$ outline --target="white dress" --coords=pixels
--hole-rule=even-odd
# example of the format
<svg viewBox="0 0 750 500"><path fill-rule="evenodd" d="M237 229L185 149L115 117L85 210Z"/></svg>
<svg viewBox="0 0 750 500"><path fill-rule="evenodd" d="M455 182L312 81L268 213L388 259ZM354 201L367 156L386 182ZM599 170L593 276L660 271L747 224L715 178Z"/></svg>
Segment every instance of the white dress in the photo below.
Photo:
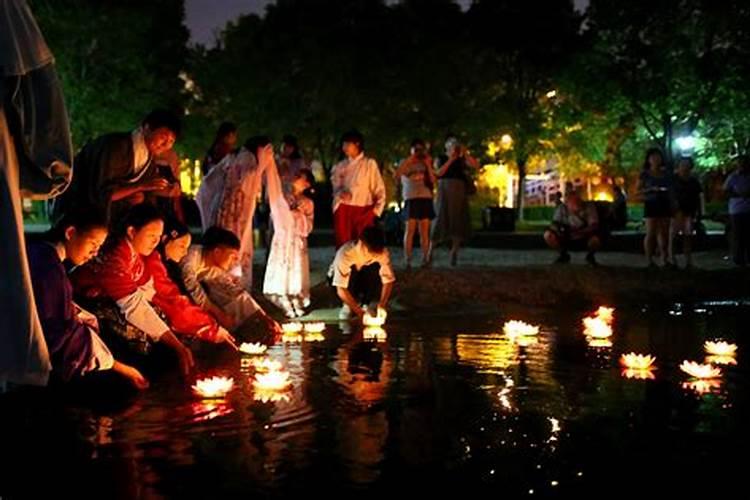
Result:
<svg viewBox="0 0 750 500"><path fill-rule="evenodd" d="M298 314L310 304L310 283L307 238L313 228L314 202L305 196L284 195L280 179L274 164L266 170L267 182L267 189L274 227L274 232L264 279L263 292L270 300L283 309L291 316L295 315L295 308Z"/></svg>
<svg viewBox="0 0 750 500"><path fill-rule="evenodd" d="M241 282L247 291L251 290L252 284L252 268L254 248L253 237L253 218L262 187L262 179L265 166L259 165L254 155L244 148L236 155L231 156L224 166L225 174L221 199L216 216L215 224L234 233L240 239L240 256L239 269L234 273L239 275Z"/></svg>

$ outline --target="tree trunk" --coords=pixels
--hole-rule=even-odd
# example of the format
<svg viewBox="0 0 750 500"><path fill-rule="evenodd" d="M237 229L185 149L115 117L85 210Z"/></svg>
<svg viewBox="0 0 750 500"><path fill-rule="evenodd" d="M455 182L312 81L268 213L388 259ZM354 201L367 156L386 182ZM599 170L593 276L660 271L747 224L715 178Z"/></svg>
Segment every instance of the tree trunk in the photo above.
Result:
<svg viewBox="0 0 750 500"><path fill-rule="evenodd" d="M519 176L517 191L517 204L516 202L517 212L516 217L519 222L524 220L523 208L524 209L525 188L526 166L526 158L520 158L517 160L518 172L518 178Z"/></svg>

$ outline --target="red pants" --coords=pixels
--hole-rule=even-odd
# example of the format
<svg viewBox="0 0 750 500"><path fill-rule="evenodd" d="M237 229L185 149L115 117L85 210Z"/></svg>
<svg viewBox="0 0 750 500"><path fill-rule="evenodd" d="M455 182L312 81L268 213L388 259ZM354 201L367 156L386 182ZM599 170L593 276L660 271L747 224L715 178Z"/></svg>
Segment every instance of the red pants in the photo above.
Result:
<svg viewBox="0 0 750 500"><path fill-rule="evenodd" d="M334 227L336 250L348 242L359 238L363 230L368 227L374 225L375 217L372 206L366 206L364 207L340 204L334 213Z"/></svg>

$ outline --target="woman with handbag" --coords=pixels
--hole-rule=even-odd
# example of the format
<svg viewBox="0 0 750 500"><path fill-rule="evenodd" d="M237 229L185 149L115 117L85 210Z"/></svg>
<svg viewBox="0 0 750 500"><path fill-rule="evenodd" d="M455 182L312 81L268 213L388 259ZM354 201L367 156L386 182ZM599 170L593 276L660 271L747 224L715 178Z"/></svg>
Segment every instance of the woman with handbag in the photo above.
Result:
<svg viewBox="0 0 750 500"><path fill-rule="evenodd" d="M461 243L469 238L471 233L468 196L474 192L473 181L470 170L479 168L479 164L460 143L455 136L449 135L445 143L446 156L442 156L436 164L437 168L438 188L436 204L436 218L433 222L432 231L433 246L447 240L451 242L450 258L451 266L456 266L458 254Z"/></svg>

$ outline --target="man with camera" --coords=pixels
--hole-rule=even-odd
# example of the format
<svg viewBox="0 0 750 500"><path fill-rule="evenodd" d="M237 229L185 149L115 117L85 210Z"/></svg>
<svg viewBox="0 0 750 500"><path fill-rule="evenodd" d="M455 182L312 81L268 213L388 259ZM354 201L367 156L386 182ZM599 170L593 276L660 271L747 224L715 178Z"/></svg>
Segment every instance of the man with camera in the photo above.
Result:
<svg viewBox="0 0 750 500"><path fill-rule="evenodd" d="M153 158L168 151L173 147L181 127L179 118L169 111L157 109L148 114L137 129L131 132L119 132L103 135L85 145L75 158L73 180L68 190L55 201L53 212L55 221L73 207L83 207L94 210L102 210L111 220L117 220L129 207L143 202L147 192L165 192L174 187L176 179L169 180L160 175Z"/></svg>

